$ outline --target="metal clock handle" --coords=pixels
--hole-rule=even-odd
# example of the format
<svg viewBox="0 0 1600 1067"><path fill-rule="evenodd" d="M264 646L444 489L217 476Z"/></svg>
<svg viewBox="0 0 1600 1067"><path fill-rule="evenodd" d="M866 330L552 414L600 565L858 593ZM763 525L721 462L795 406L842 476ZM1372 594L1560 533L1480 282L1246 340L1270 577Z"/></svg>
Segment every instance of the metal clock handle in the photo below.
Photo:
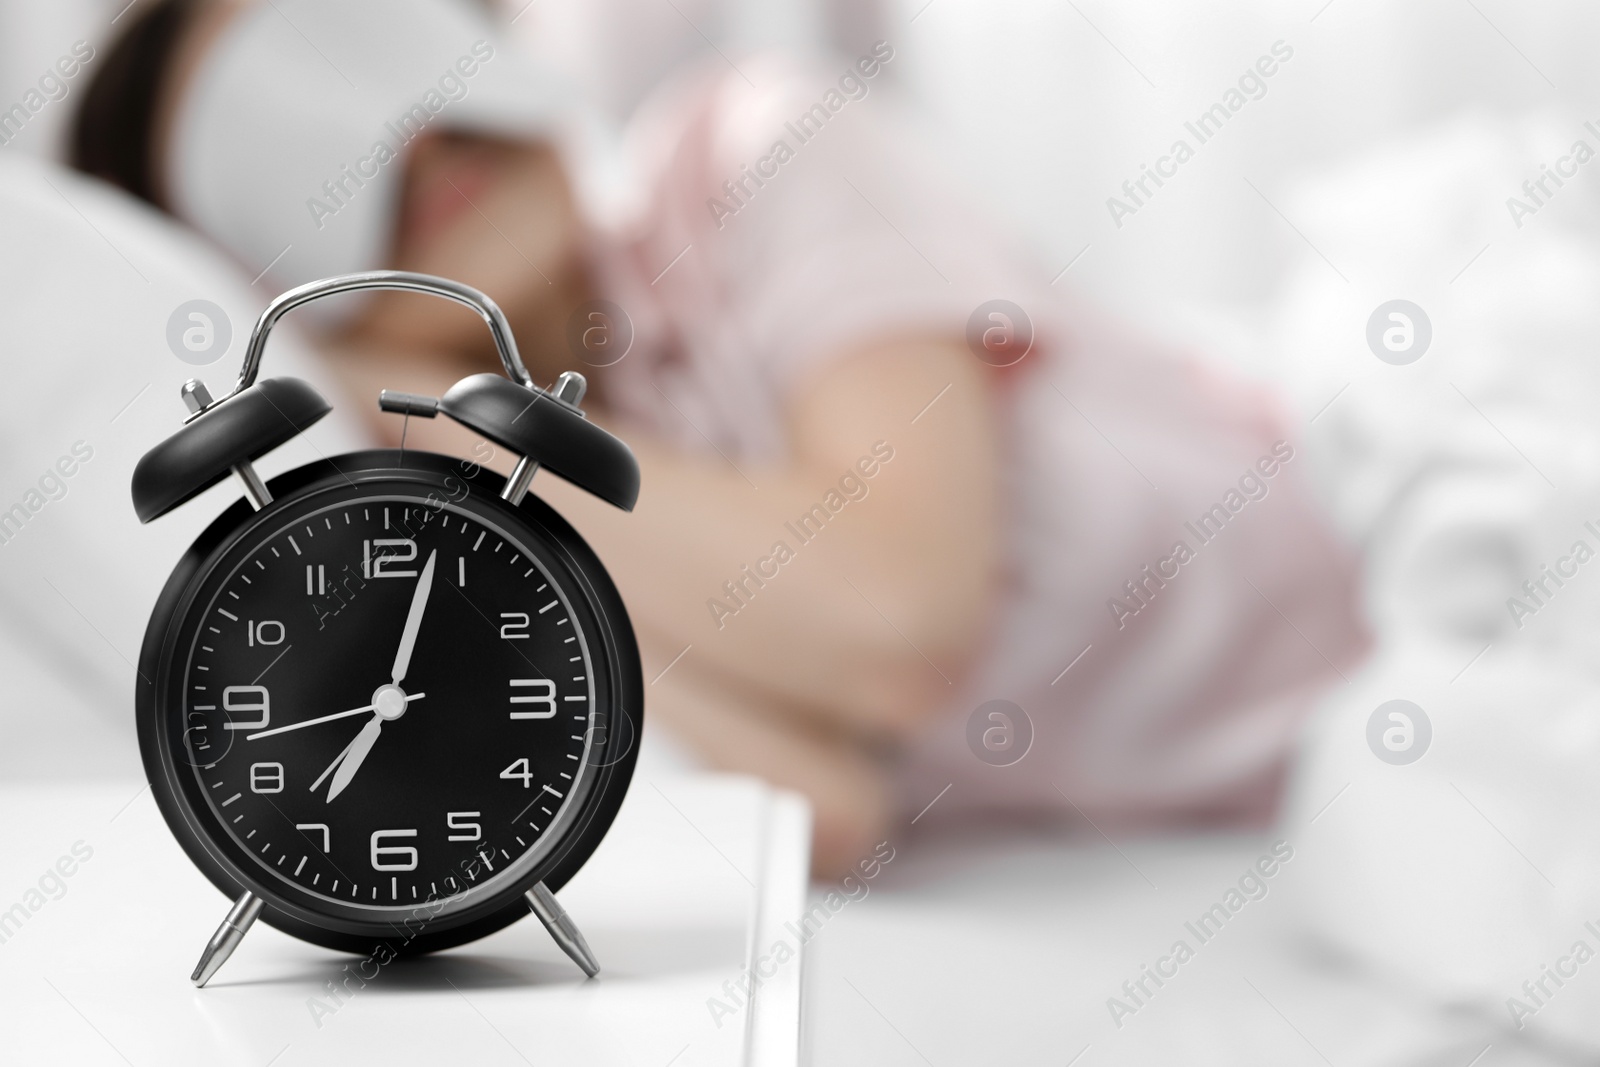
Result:
<svg viewBox="0 0 1600 1067"><path fill-rule="evenodd" d="M255 324L237 382L229 393L194 410L187 421L192 421L217 404L223 403L254 384L258 375L268 337L279 319L295 308L324 297L361 290L395 290L431 294L455 301L476 311L484 320L494 338L507 377L521 385L532 387L532 379L521 358L509 323L500 307L480 290L449 279L420 273L384 270L347 274L312 282L284 292L274 299L262 313Z"/></svg>

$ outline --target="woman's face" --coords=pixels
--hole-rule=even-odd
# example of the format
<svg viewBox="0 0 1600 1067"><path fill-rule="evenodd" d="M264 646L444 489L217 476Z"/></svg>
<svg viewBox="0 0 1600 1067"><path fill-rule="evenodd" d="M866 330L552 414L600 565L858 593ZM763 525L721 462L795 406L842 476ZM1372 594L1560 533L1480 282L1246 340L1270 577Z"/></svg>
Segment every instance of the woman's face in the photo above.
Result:
<svg viewBox="0 0 1600 1067"><path fill-rule="evenodd" d="M500 304L516 327L537 327L530 319L556 313L581 285L581 230L563 167L554 150L542 144L446 133L422 139L408 155L405 182L388 267L450 277L482 289ZM423 336L455 348L456 330L446 324L464 321L475 337L487 337L474 315L430 315L432 302L390 300L371 305L386 318L380 323L367 314L367 329L414 341Z"/></svg>
<svg viewBox="0 0 1600 1067"><path fill-rule="evenodd" d="M547 144L441 131L420 138L407 150L403 188L385 262L362 265L441 275L480 288L501 305L516 331L548 338L563 327L564 311L583 300L582 232L565 171L558 154ZM380 293L364 304L360 316L346 328L343 340L425 352L490 354L493 345L478 316L453 304L406 294ZM172 124L202 62L229 23L251 5L245 0L219 0L199 5L175 53L156 122L157 160L168 159ZM549 346L530 344L528 356ZM165 185L166 174L157 174L158 185Z"/></svg>

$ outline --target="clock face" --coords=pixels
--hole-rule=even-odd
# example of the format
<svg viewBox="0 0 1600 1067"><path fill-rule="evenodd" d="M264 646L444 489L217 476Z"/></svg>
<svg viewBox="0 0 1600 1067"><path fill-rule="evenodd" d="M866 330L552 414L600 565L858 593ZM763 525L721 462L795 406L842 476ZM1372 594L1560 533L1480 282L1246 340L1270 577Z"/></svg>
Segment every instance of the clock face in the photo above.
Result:
<svg viewBox="0 0 1600 1067"><path fill-rule="evenodd" d="M449 503L427 487L354 483L323 492L261 519L203 575L181 625L171 667L181 679L181 707L166 708L173 764L192 811L252 880L316 910L320 904L389 914L442 900L452 905L493 896L518 882L560 843L592 788L603 746L608 691L604 632L569 565L505 506L468 497Z"/></svg>

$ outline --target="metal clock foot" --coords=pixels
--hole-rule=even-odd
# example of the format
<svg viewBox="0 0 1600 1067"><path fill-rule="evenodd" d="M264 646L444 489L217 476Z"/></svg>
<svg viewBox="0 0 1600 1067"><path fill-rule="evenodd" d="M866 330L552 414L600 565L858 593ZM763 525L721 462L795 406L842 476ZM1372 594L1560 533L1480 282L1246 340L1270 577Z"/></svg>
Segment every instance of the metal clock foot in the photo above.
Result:
<svg viewBox="0 0 1600 1067"><path fill-rule="evenodd" d="M247 890L235 903L222 923L209 941L191 977L191 981L198 987L204 986L229 958L259 915L264 902L251 892Z"/></svg>
<svg viewBox="0 0 1600 1067"><path fill-rule="evenodd" d="M599 973L600 967L583 936L564 909L541 881L526 893L526 897L533 911L539 918L556 942L590 979Z"/></svg>

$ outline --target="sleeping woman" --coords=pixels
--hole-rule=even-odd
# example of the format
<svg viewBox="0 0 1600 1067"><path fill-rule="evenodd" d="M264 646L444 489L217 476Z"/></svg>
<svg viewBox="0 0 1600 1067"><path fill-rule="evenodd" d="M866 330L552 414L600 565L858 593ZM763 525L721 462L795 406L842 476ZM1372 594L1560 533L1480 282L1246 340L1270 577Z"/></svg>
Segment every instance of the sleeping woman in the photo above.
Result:
<svg viewBox="0 0 1600 1067"><path fill-rule="evenodd" d="M1007 245L900 132L889 87L896 56L888 44L816 67L765 54L686 73L645 103L624 138L605 139L571 96L503 42L477 8L444 0L170 0L141 6L101 67L76 120L74 163L194 226L274 291L332 273L384 267L445 275L485 290L509 315L536 381L576 368L590 378L589 413L629 442L642 463L644 494L626 517L551 478L535 486L593 545L622 588L644 652L650 716L708 765L751 772L808 796L815 812L814 864L819 874L846 869L898 825L980 816L1089 818L1105 830L1268 818L1299 726L1319 690L1365 650L1352 562L1313 503L1297 439L1267 397L1124 334L1050 285L1050 273ZM476 316L443 301L386 293L353 298L312 319L327 366L381 443L397 444L402 424L371 402L380 387L439 394L460 377L498 365ZM410 424L407 445L489 457L489 445L439 422Z"/></svg>

